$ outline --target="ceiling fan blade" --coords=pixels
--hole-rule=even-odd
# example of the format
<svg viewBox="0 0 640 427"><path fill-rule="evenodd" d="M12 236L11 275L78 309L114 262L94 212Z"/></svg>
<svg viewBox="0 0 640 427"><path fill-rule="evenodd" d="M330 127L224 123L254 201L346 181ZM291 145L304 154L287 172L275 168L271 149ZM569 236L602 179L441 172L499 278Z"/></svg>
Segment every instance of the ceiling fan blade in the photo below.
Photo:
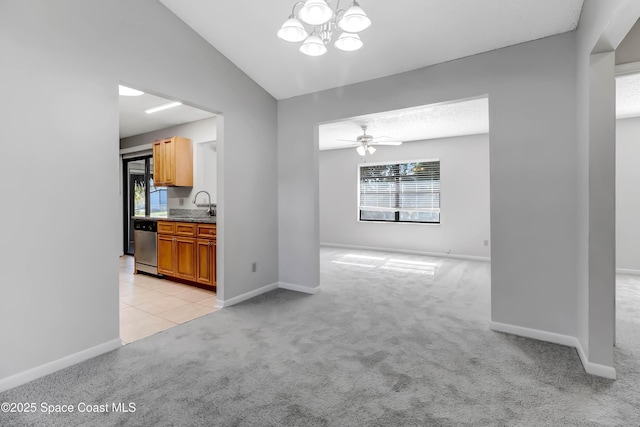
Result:
<svg viewBox="0 0 640 427"><path fill-rule="evenodd" d="M378 141L374 142L370 142L369 145L383 145L398 146L402 144L404 142L400 141Z"/></svg>
<svg viewBox="0 0 640 427"><path fill-rule="evenodd" d="M351 143L353 144L348 144L333 146L332 149L353 148L354 147L362 146L361 145L360 143Z"/></svg>
<svg viewBox="0 0 640 427"><path fill-rule="evenodd" d="M336 139L336 141L350 142L354 143L358 143L360 141L354 140L340 139Z"/></svg>

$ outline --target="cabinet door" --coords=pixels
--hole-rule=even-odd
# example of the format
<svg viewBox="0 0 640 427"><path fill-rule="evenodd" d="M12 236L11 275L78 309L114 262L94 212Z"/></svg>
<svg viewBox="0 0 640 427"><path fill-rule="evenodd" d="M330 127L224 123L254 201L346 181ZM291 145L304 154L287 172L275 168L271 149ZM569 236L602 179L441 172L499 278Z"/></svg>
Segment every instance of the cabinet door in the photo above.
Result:
<svg viewBox="0 0 640 427"><path fill-rule="evenodd" d="M160 234L167 235L171 235L175 234L175 229L176 223L167 221L158 221L157 224L157 233Z"/></svg>
<svg viewBox="0 0 640 427"><path fill-rule="evenodd" d="M197 275L196 279L199 283L211 286L216 286L216 270L215 266L216 260L216 240L201 239L197 239Z"/></svg>
<svg viewBox="0 0 640 427"><path fill-rule="evenodd" d="M175 143L173 139L167 139L163 141L163 149L164 171L164 179L165 185L175 185Z"/></svg>
<svg viewBox="0 0 640 427"><path fill-rule="evenodd" d="M183 237L174 237L174 241L176 246L175 254L176 252L175 269L175 276L183 279L195 281L196 279L196 239Z"/></svg>
<svg viewBox="0 0 640 427"><path fill-rule="evenodd" d="M173 241L174 237L169 235L157 235L157 250L158 272L161 274L170 275L174 274L173 262L174 258L173 252L174 248Z"/></svg>
<svg viewBox="0 0 640 427"><path fill-rule="evenodd" d="M164 140L158 140L153 142L154 172L154 182L155 186L165 186L174 184L175 180L175 156L174 152L175 146L173 139L166 139Z"/></svg>
<svg viewBox="0 0 640 427"><path fill-rule="evenodd" d="M155 141L153 144L153 162L154 168L153 172L154 186L160 186L164 185L165 175L166 175L163 154L163 141Z"/></svg>
<svg viewBox="0 0 640 427"><path fill-rule="evenodd" d="M212 240L211 264L212 267L211 272L212 281L213 286L217 286L217 239Z"/></svg>

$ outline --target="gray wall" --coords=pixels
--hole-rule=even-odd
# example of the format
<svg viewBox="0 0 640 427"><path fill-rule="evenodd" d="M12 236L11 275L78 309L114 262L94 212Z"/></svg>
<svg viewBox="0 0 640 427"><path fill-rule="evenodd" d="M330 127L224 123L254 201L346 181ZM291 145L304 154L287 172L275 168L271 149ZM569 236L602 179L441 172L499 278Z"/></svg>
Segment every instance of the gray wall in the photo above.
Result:
<svg viewBox="0 0 640 427"><path fill-rule="evenodd" d="M576 219L579 232L576 269L578 277L577 299L577 337L586 358L592 363L607 367L613 367L613 349L615 322L615 144L615 114L614 51L640 16L640 3L635 0L613 0L609 1L585 0L577 33L576 93L577 97L576 120L578 169L578 200L579 214Z"/></svg>
<svg viewBox="0 0 640 427"><path fill-rule="evenodd" d="M166 128L129 137L120 139L120 149L128 149L142 145L154 143L154 140L168 138L174 136L184 136L190 138L194 144L216 140L217 136L217 132L216 117L209 118L173 126Z"/></svg>
<svg viewBox="0 0 640 427"><path fill-rule="evenodd" d="M630 270L636 273L640 273L640 159L640 117L617 120L616 125L616 265L617 269Z"/></svg>
<svg viewBox="0 0 640 427"><path fill-rule="evenodd" d="M319 151L320 243L432 253L450 253L455 256L479 257L488 259L490 255L489 247L483 244L490 239L489 178L489 134L476 135L407 142L400 146L377 146L373 156L360 157L354 148ZM424 224L359 222L357 218L358 164L367 163L420 160L423 159L439 159L441 163L441 224Z"/></svg>
<svg viewBox="0 0 640 427"><path fill-rule="evenodd" d="M299 97L278 101L279 260L281 281L312 287L319 285L318 123L367 114L489 94L491 128L490 159L492 294L492 321L571 336L576 336L577 245L579 236L575 218L580 215L577 202L578 162L576 155L576 138L575 33L567 33L401 74Z"/></svg>
<svg viewBox="0 0 640 427"><path fill-rule="evenodd" d="M633 27L625 37L616 50L616 64L632 63L635 62L640 61L640 21L636 21Z"/></svg>
<svg viewBox="0 0 640 427"><path fill-rule="evenodd" d="M219 200L219 279L224 284L219 296L227 299L277 281L277 170L262 165L276 163L276 101L156 0L95 0L25 1L14 0L1 2L0 23L0 51L3 57L1 86L3 130L7 143L0 159L1 193L20 209L2 209L0 216L7 226L0 242L3 293L0 303L1 338L0 353L0 385L7 384L9 377L118 339L118 256L120 252L118 146L118 86L120 82L154 93L163 93L207 110L224 113L224 121L217 126L223 141L218 152L224 165ZM258 273L250 273L251 261L258 261ZM255 221L255 212L260 211L260 221Z"/></svg>

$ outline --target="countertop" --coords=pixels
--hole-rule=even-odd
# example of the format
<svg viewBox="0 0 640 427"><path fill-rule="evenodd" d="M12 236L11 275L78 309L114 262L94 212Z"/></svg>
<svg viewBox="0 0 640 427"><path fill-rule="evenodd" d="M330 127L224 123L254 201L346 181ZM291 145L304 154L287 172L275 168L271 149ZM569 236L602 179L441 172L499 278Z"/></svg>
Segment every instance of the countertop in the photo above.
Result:
<svg viewBox="0 0 640 427"><path fill-rule="evenodd" d="M135 219L157 221L171 221L180 222L203 223L210 223L217 224L217 218L213 216L194 216L190 217L182 216L171 216L169 215L160 217L156 216L135 216L131 218Z"/></svg>

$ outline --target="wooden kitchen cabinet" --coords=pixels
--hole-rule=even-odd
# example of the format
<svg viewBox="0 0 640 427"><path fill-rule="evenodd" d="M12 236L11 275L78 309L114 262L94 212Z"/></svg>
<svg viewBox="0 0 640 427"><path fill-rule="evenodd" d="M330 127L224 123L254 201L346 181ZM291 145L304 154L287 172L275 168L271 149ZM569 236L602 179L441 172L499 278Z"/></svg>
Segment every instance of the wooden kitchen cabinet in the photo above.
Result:
<svg viewBox="0 0 640 427"><path fill-rule="evenodd" d="M210 286L216 286L216 244L216 240L197 239L197 270L196 281L199 283Z"/></svg>
<svg viewBox="0 0 640 427"><path fill-rule="evenodd" d="M158 221L158 246L158 273L196 283L205 287L216 287L216 225L212 224L165 221Z"/></svg>
<svg viewBox="0 0 640 427"><path fill-rule="evenodd" d="M192 142L190 139L177 136L173 137L154 141L153 146L154 174L154 184L156 187L163 186L193 186L193 153Z"/></svg>
<svg viewBox="0 0 640 427"><path fill-rule="evenodd" d="M174 237L171 235L165 235L157 234L157 263L158 273L171 276L174 275L174 254L173 241Z"/></svg>
<svg viewBox="0 0 640 427"><path fill-rule="evenodd" d="M194 281L196 280L196 239L184 237L175 237L174 239L176 256L175 263L175 276L182 279Z"/></svg>

